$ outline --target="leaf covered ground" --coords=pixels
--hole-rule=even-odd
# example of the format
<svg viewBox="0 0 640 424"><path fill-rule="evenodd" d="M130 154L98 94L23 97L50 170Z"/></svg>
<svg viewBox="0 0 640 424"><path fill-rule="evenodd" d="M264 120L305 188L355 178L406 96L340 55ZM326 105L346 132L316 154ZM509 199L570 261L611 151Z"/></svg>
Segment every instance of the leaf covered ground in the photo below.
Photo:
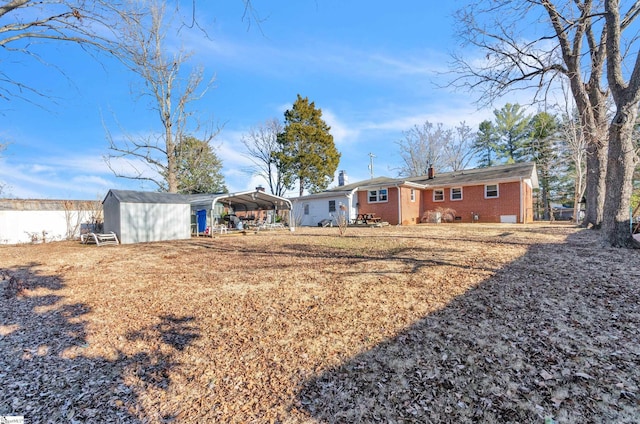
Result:
<svg viewBox="0 0 640 424"><path fill-rule="evenodd" d="M552 419L560 423L639 423L640 419L640 252L601 248L595 232L557 225L454 225L372 228L349 228L342 238L336 228L299 228L295 233L275 231L168 242L99 247L70 242L0 247L0 415L24 415L31 422L112 422L187 423L220 422L256 423L451 422L543 423Z"/></svg>

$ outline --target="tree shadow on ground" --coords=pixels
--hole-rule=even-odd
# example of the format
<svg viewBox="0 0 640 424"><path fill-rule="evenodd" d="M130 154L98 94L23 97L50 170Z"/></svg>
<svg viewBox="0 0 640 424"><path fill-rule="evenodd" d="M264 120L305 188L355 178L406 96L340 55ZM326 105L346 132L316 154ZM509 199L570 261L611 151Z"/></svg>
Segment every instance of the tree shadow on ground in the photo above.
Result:
<svg viewBox="0 0 640 424"><path fill-rule="evenodd" d="M83 354L88 346L85 316L92 311L86 304L68 304L65 297L56 293L64 287L64 279L55 275L44 275L36 271L38 264L30 264L20 268L0 270L0 409L0 416L24 416L29 423L73 422L107 422L130 423L145 421L151 414L137 403L141 392L151 385L165 391L170 385L169 370L177 365L173 353L183 349L198 337L199 329L195 326L191 317L162 316L154 328L140 330L129 335L131 340L140 337L148 338L155 337L162 348L153 351L128 354L118 351L114 358L90 357ZM139 386L132 385L124 379L132 374L136 374ZM174 414L165 414L168 419Z"/></svg>
<svg viewBox="0 0 640 424"><path fill-rule="evenodd" d="M459 423L463 422L540 423L549 416L562 423L607 422L637 422L640 417L640 369L637 365L640 354L640 256L625 249L593 249L593 235L583 232L569 237L566 244L534 244L524 256L502 269L493 277L448 304L445 308L425 317L392 338L305 382L298 393L295 406L321 423L382 422Z"/></svg>
<svg viewBox="0 0 640 424"><path fill-rule="evenodd" d="M462 264L458 261L447 260L441 257L446 255L465 254L465 249L444 249L440 247L427 252L424 248L406 247L399 247L391 251L391 258L387 249L384 254L380 254L327 246L321 247L299 243L285 244L282 248L265 251L257 247L243 246L243 253L252 259L265 258L261 268L266 270L271 269L281 270L283 265L278 261L273 261L275 257L287 258L293 255L298 259L305 258L312 259L332 259L348 261L352 263L365 262L382 262L387 263L391 260L403 264L413 272L417 272L423 268L433 266L450 266L460 268L471 269L470 265ZM216 245L212 243L192 242L189 245L209 249L214 249L223 256L227 252L237 254L238 246ZM474 265L473 269L482 269L493 272L493 268ZM408 238L403 235L403 239Z"/></svg>

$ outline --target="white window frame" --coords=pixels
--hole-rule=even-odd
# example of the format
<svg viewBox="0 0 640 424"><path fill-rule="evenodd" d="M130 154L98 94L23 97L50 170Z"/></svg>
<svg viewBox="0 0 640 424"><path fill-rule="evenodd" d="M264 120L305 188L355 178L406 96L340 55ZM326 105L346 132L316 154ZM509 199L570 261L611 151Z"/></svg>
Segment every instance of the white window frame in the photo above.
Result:
<svg viewBox="0 0 640 424"><path fill-rule="evenodd" d="M335 213L336 211L336 201L334 200L329 200L329 213Z"/></svg>
<svg viewBox="0 0 640 424"><path fill-rule="evenodd" d="M499 198L499 184L486 184L484 187L484 195L485 199L492 199ZM495 191L496 195L494 196L488 196L488 188L495 186Z"/></svg>
<svg viewBox="0 0 640 424"><path fill-rule="evenodd" d="M463 188L461 187L454 187L450 188L450 200L453 201L459 201L463 200ZM459 198L454 198L454 190L459 190L460 196Z"/></svg>
<svg viewBox="0 0 640 424"><path fill-rule="evenodd" d="M444 202L445 198L444 193L444 189L434 189L433 192L433 202ZM441 195L441 199L437 199L436 197L436 193L439 192Z"/></svg>
<svg viewBox="0 0 640 424"><path fill-rule="evenodd" d="M388 202L388 189L386 188L379 188L381 189L373 190L368 190L368 194L367 197L368 203L377 203Z"/></svg>
<svg viewBox="0 0 640 424"><path fill-rule="evenodd" d="M411 202L415 202L416 198L415 191L415 189L411 188L410 191L410 200Z"/></svg>

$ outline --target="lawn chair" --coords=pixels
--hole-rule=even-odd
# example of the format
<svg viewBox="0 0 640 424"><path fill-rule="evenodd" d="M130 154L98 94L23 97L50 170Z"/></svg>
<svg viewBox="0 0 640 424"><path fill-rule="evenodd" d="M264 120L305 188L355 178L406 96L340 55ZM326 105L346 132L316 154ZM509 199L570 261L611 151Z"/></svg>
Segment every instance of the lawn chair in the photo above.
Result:
<svg viewBox="0 0 640 424"><path fill-rule="evenodd" d="M106 245L118 245L119 241L116 234L113 232L101 234L102 233L86 233L81 235L81 242L84 244L96 244L97 246Z"/></svg>

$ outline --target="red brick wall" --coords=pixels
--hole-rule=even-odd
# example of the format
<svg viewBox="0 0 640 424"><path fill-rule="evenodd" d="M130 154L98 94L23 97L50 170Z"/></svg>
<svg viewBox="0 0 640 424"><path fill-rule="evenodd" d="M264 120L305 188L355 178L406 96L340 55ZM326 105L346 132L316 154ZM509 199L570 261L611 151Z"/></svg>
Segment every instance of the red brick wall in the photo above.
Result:
<svg viewBox="0 0 640 424"><path fill-rule="evenodd" d="M410 188L406 187L400 188L402 193L401 220L401 225L413 225L419 223L424 213L430 210L434 211L439 208L450 208L456 211L456 216L462 218L457 222L472 222L472 212L479 216L478 222L499 223L501 215L515 215L517 223L521 222L520 197L520 182L499 183L499 198L484 199L485 185L466 186L462 188L462 200L450 200L451 188L444 188L444 202L433 202L433 190L415 190L416 202L410 202ZM399 189L395 187L387 187L388 193L388 202L368 203L368 191L358 191L358 213L371 213L392 225L398 224L398 195ZM523 183L524 211L525 222L533 222L533 209L532 190L528 185Z"/></svg>
<svg viewBox="0 0 640 424"><path fill-rule="evenodd" d="M423 199L424 211L435 210L438 208L450 208L456 211L455 215L461 218L460 222L472 222L472 212L479 215L479 222L496 223L500 223L500 215L516 215L517 222L520 222L520 182L499 183L499 197L495 198L485 199L485 185L465 186L462 190L462 200L450 200L450 188L444 188L444 201L440 202L433 202L433 189L426 190L423 195Z"/></svg>
<svg viewBox="0 0 640 424"><path fill-rule="evenodd" d="M364 190L358 192L358 213L371 213L392 225L398 224L398 188L394 187L386 187L388 191L388 202L368 203L368 191Z"/></svg>

